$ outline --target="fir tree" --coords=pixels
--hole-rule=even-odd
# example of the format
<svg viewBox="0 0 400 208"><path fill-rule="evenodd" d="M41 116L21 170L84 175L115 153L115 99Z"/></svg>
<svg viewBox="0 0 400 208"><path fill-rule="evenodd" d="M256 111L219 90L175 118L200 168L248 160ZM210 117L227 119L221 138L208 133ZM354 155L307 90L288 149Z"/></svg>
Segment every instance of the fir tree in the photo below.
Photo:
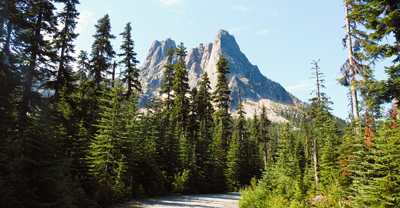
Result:
<svg viewBox="0 0 400 208"><path fill-rule="evenodd" d="M91 56L92 56L91 63L91 67L88 74L92 77L95 84L95 90L101 90L101 84L105 77L109 73L108 70L111 65L111 61L115 56L115 52L112 47L111 43L111 39L115 39L115 36L111 34L111 28L109 16L105 14L105 16L98 20L97 25L95 25L96 29L96 34L92 36L96 39L92 45L92 49Z"/></svg>
<svg viewBox="0 0 400 208"><path fill-rule="evenodd" d="M49 103L44 103L40 107L40 111L31 116L32 120L26 131L20 135L18 154L20 156L15 160L11 166L11 174L14 176L10 182L15 191L13 194L14 201L7 205L13 207L41 207L45 206L52 207L74 207L72 203L71 196L74 191L78 192L78 190L72 190L76 187L71 183L68 173L68 162L65 158L61 147L62 143L60 139L54 116L52 115Z"/></svg>
<svg viewBox="0 0 400 208"><path fill-rule="evenodd" d="M231 136L231 117L229 113L228 113L231 100L229 96L231 92L228 87L226 74L230 72L227 63L229 61L222 56L217 63L218 78L216 88L212 95L213 101L216 105L217 109L214 114L215 118L215 129L213 139L216 163L216 186L218 187L218 191L226 191L227 187L226 180L224 175L224 171L226 167L226 158Z"/></svg>
<svg viewBox="0 0 400 208"><path fill-rule="evenodd" d="M199 180L196 184L200 193L206 193L212 191L211 186L212 188L214 176L214 162L212 150L212 141L213 119L212 115L214 111L212 104L210 89L211 90L210 82L206 71L202 77L202 79L199 84L199 90L196 95L194 101L196 104L194 109L196 116L196 122L198 126L197 139L195 144L196 152L196 167L199 174Z"/></svg>
<svg viewBox="0 0 400 208"><path fill-rule="evenodd" d="M359 22L369 31L364 33L369 42L363 46L365 56L370 60L374 61L380 58L385 58L394 57L394 65L389 67L386 71L389 77L386 81L377 82L371 86L370 92L379 103L384 102L391 102L393 101L396 107L397 112L399 108L399 78L400 44L400 25L399 23L400 17L399 5L397 1L371 0L364 0L366 1L357 0L352 3L354 9L349 16ZM380 41L390 36L393 35L395 39L395 44L379 44Z"/></svg>
<svg viewBox="0 0 400 208"><path fill-rule="evenodd" d="M128 189L124 183L126 175L125 174L127 168L126 165L127 155L123 154L126 144L127 135L126 134L126 119L123 118L126 114L126 102L124 102L123 89L122 85L119 83L116 87L111 88L108 93L106 87L103 91L104 97L101 99L100 112L101 119L99 121L97 126L99 130L95 136L91 146L91 155L92 170L95 178L104 188L99 190L99 200L101 204L120 202L128 199L129 193Z"/></svg>
<svg viewBox="0 0 400 208"><path fill-rule="evenodd" d="M269 129L268 128L271 123L271 122L268 118L266 110L267 110L265 106L263 104L261 111L259 123L257 123L260 129L260 139L259 141L262 145L263 158L264 162L264 166L266 167L269 159L270 162L274 162L273 155L273 147L272 142L268 134L269 133ZM254 127L255 128L254 132L258 128ZM268 159L268 152L270 158ZM256 132L253 133L256 134Z"/></svg>
<svg viewBox="0 0 400 208"><path fill-rule="evenodd" d="M122 80L122 81L127 83L128 85L127 89L128 89L127 95L129 98L132 93L133 89L135 89L140 92L141 90L141 85L138 79L139 75L139 69L136 68L136 65L140 62L136 59L136 55L137 55L134 51L134 42L131 37L131 33L132 29L131 27L131 23L130 22L126 24L125 31L119 35L122 35L124 40L123 39L123 43L121 46L121 50L123 50L123 53L119 54L118 55L124 59L119 62L124 64L126 68L123 72L125 76Z"/></svg>
<svg viewBox="0 0 400 208"><path fill-rule="evenodd" d="M165 65L163 84L161 85L161 89L160 94L166 94L167 97L164 102L165 102L166 110L169 114L169 111L173 104L172 100L174 97L174 95L172 93L173 82L175 74L175 68L172 62L172 60L174 53L174 49L170 46L166 55L168 60L167 65Z"/></svg>
<svg viewBox="0 0 400 208"><path fill-rule="evenodd" d="M92 136L96 131L95 124L98 119L99 103L100 94L101 88L103 81L106 77L109 72L108 69L110 68L112 59L115 55L115 52L112 47L110 40L115 38L115 36L111 34L111 28L109 16L105 14L105 16L98 20L96 27L96 34L92 36L96 39L92 45L92 48L89 72L90 81L91 85L91 90L93 94L92 98L93 112L92 111L93 116L91 122L93 126L92 126L90 131Z"/></svg>
<svg viewBox="0 0 400 208"><path fill-rule="evenodd" d="M178 55L179 59L178 63L175 66L175 72L173 80L173 85L171 89L173 90L175 95L174 104L174 116L176 120L177 127L179 130L180 134L184 133L184 128L185 130L188 120L188 116L189 103L187 95L189 92L188 77L188 73L186 68L186 64L184 58L186 55L186 49L182 42L175 50L175 54Z"/></svg>
<svg viewBox="0 0 400 208"><path fill-rule="evenodd" d="M47 87L55 89L54 100L56 102L58 101L61 87L67 86L70 92L71 91L73 79L73 74L72 67L68 64L75 61L72 55L75 52L73 42L78 36L74 31L76 27L77 22L76 21L79 15L79 13L76 8L76 5L79 4L79 0L58 0L56 1L65 4L63 11L59 13L57 17L62 23L63 28L55 33L53 38L54 50L57 50L60 55L58 56L56 61L60 63L59 64L56 79L52 81L46 83Z"/></svg>
<svg viewBox="0 0 400 208"><path fill-rule="evenodd" d="M21 35L21 40L25 43L24 52L25 53L24 58L28 63L26 67L23 67L24 72L23 81L22 79L23 94L19 111L19 119L22 124L27 122L28 116L32 106L37 102L37 95L33 89L33 86L36 81L45 81L45 77L49 77L47 73L49 73L48 69L40 68L45 64L48 59L54 58L54 53L51 52L49 45L49 41L44 39L44 35L49 35L54 34L56 22L53 12L55 8L52 2L47 0L43 1L31 0L26 2L26 6L22 8L27 9L23 13L27 15L20 18L22 28L23 26L24 31Z"/></svg>

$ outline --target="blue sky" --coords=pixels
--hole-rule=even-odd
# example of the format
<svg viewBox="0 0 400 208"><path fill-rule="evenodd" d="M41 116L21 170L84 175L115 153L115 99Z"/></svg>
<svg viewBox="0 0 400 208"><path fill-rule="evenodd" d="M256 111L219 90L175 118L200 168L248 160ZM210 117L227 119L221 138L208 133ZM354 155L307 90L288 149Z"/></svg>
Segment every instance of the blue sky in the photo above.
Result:
<svg viewBox="0 0 400 208"><path fill-rule="evenodd" d="M143 62L153 41L158 40L163 40L169 37L178 43L183 42L188 49L196 47L201 43L205 44L213 41L219 29L224 29L234 36L240 47L251 63L258 66L262 74L279 83L300 100L307 101L311 98L310 92L315 88L314 81L311 77L312 60L320 60L319 65L320 69L325 75L325 86L324 90L334 103L332 107L335 115L345 119L349 111L347 95L348 90L337 84L336 79L340 77L339 69L348 57L347 50L343 49L342 39L345 35L345 19L343 1L339 0L288 0L284 1L262 0L112 0L82 0L77 9L81 12L77 30L80 34L75 43L77 51L82 50L90 51L94 40L92 36L95 32L94 26L98 20L106 14L110 16L112 32L118 38L112 41L115 50L118 51L122 42L120 34L128 21L132 23L132 35L138 60ZM385 79L383 64L378 64L375 68L377 79Z"/></svg>

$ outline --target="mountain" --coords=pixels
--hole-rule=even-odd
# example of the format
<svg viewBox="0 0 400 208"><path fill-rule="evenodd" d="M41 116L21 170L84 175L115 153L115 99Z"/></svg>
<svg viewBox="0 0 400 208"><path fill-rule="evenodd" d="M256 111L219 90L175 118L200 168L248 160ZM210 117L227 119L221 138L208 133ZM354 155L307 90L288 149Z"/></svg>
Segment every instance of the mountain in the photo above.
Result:
<svg viewBox="0 0 400 208"><path fill-rule="evenodd" d="M290 95L280 84L269 79L262 74L256 65L252 65L248 59L241 51L233 35L231 35L225 30L219 30L213 42L205 45L201 44L196 48L190 49L185 59L188 71L189 81L190 88L197 87L201 79L202 73L207 72L211 82L211 86L214 91L217 80L217 76L216 65L222 53L228 61L228 65L231 73L227 75L228 79L228 84L232 92L231 96L234 101L231 106L231 109L235 109L238 104L238 91L240 90L242 97L254 104L264 100L268 100L277 103L293 106L297 106L298 100ZM164 66L167 62L165 55L169 47L176 47L176 42L168 38L163 41L154 41L143 64L140 69L140 79L145 95L140 104L142 105L147 102L152 95L158 90L163 81L163 76ZM173 63L177 63L178 58L174 56Z"/></svg>

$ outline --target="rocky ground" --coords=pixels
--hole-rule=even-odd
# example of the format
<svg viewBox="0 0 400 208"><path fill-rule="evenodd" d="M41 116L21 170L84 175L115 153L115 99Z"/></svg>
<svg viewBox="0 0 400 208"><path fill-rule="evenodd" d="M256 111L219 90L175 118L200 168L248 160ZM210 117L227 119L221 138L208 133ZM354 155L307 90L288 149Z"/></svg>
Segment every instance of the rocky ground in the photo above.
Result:
<svg viewBox="0 0 400 208"><path fill-rule="evenodd" d="M132 201L123 205L118 205L113 208L126 208L130 207L145 208L182 208L186 207L195 208L238 208L238 203L241 196L240 193L228 193L226 194L208 194L202 195L180 196L173 196L161 198L153 199L149 199L141 201Z"/></svg>

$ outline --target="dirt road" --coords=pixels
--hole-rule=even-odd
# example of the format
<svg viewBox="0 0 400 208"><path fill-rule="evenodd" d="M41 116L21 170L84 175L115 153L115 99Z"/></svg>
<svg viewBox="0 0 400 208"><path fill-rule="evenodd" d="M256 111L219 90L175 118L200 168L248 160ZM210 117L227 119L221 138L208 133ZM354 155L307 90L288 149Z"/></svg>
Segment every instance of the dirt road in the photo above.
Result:
<svg viewBox="0 0 400 208"><path fill-rule="evenodd" d="M118 206L114 208L126 208L130 207L151 208L182 208L186 207L193 208L238 208L238 203L241 196L240 193L230 193L226 194L209 194L203 195L181 196L174 196L147 200L140 202L131 202L127 204Z"/></svg>

